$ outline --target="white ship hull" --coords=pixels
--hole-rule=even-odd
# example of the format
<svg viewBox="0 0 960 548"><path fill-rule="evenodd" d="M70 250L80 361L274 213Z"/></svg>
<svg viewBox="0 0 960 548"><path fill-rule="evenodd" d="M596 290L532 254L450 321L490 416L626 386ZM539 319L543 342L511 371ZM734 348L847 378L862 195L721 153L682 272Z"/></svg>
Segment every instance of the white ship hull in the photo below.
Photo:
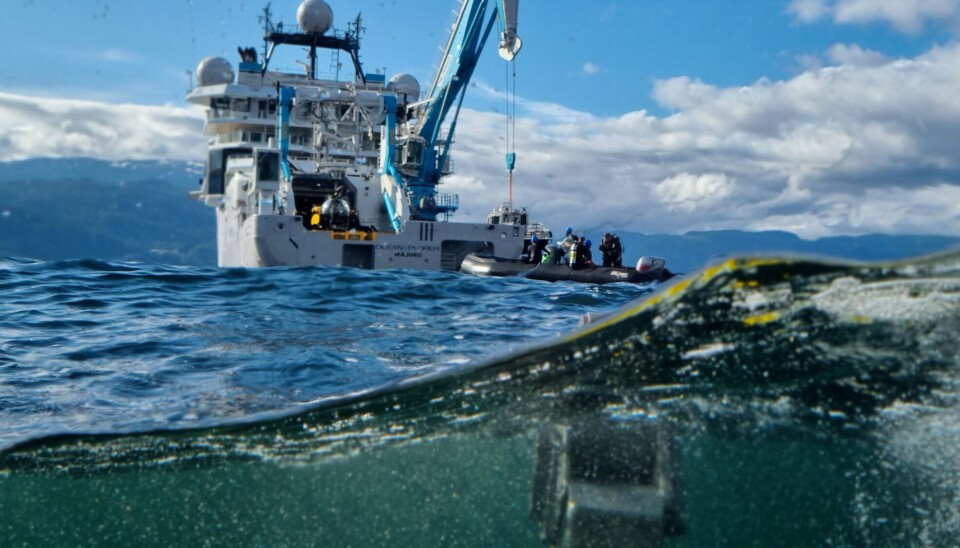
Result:
<svg viewBox="0 0 960 548"><path fill-rule="evenodd" d="M281 215L253 215L240 222L238 218L218 209L218 262L221 267L324 266L342 266L371 269L405 268L423 270L458 270L464 258L471 253L481 253L520 257L524 243L524 232L522 226L420 221L409 221L401 233L359 233L307 230L299 216ZM361 237L373 238L364 241Z"/></svg>

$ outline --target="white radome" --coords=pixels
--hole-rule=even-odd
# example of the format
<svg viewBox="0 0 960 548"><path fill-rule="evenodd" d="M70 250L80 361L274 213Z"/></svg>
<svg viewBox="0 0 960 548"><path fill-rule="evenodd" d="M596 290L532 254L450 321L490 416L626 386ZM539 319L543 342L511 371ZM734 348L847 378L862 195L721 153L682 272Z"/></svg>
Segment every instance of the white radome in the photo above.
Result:
<svg viewBox="0 0 960 548"><path fill-rule="evenodd" d="M421 89L418 81L412 75L405 73L399 73L390 77L387 88L399 94L406 94L408 100L417 101L419 98Z"/></svg>
<svg viewBox="0 0 960 548"><path fill-rule="evenodd" d="M324 34L333 26L333 14L332 10L324 0L304 0L299 7L297 13L297 20L300 27L304 32L314 34Z"/></svg>
<svg viewBox="0 0 960 548"><path fill-rule="evenodd" d="M234 79L234 73L232 67L228 61L222 57L212 56L201 60L196 69L196 76L198 85L202 86L232 83Z"/></svg>

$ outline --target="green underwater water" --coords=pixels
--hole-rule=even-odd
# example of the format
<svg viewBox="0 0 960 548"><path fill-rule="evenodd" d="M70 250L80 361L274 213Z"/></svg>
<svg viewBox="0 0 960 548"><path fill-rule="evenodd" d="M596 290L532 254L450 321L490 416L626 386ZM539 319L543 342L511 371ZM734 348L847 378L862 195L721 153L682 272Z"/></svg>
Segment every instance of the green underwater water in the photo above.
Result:
<svg viewBox="0 0 960 548"><path fill-rule="evenodd" d="M534 460L533 436L501 437L480 433L459 435L310 463L233 462L212 465L171 463L164 466L75 476L33 475L6 477L0 484L0 534L6 546L70 545L365 546L540 546L538 525L529 517ZM825 441L726 439L698 435L682 438L682 465L687 523L685 534L664 539L667 546L869 545L874 546L948 545L951 537L930 532L938 505L951 504L918 489L924 481L891 462L877 469L877 449L864 442L841 444Z"/></svg>
<svg viewBox="0 0 960 548"><path fill-rule="evenodd" d="M637 433L637 444L600 444L581 476L604 486L637 479L613 468L628 464L650 428L677 453L659 452L654 460L670 464L664 476L681 498L664 503L682 509L683 532L658 528L636 545L695 546L952 546L960 536L960 343L960 256L956 254L883 265L848 264L804 259L736 259L661 288L657 293L589 322L565 337L486 362L324 400L309 407L192 429L89 435L79 433L29 440L0 452L0 539L3 545L430 546L535 546L543 544L538 516L534 502L542 456L570 450L574 434ZM598 521L582 545L623 545L615 522ZM576 497L571 489L557 508L570 513ZM573 469L574 457L563 457L561 474Z"/></svg>

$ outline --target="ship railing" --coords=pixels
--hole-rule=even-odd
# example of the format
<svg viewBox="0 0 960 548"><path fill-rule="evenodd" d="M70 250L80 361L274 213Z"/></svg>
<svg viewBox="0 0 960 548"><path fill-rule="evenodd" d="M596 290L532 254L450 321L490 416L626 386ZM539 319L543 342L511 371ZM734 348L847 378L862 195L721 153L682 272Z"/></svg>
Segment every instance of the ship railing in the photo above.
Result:
<svg viewBox="0 0 960 548"><path fill-rule="evenodd" d="M459 207L459 195L452 193L437 193L435 197L438 210L445 211L456 211Z"/></svg>
<svg viewBox="0 0 960 548"><path fill-rule="evenodd" d="M446 144L448 136L450 135L449 129L441 129L439 137L436 143L442 144ZM451 144L456 142L456 139L451 140Z"/></svg>
<svg viewBox="0 0 960 548"><path fill-rule="evenodd" d="M454 171L454 163L453 159L447 155L445 163L441 168L441 173L444 175L452 174Z"/></svg>

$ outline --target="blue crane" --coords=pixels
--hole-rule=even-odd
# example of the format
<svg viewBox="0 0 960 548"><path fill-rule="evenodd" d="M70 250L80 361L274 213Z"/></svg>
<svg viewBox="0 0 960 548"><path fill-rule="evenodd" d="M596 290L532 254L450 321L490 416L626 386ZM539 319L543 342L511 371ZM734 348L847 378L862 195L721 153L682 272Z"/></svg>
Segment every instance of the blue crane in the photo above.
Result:
<svg viewBox="0 0 960 548"><path fill-rule="evenodd" d="M409 119L415 120L415 128L410 134L399 140L400 152L395 149L397 106L394 101L386 105L387 116L381 165L385 173L393 177L399 186L403 188L409 200L412 219L435 220L439 213L448 214L457 208L456 200L438 200L437 185L447 163L447 157L466 90L482 51L494 24L498 21L502 31L499 42L499 54L506 60L511 61L520 50L522 43L516 33L517 10L518 0L498 0L488 20L484 21L489 6L494 0L464 0L428 95L426 99L409 107ZM398 155L404 158L415 158L416 170L405 170L402 174L397 168ZM446 135L440 131L452 108L454 112Z"/></svg>

